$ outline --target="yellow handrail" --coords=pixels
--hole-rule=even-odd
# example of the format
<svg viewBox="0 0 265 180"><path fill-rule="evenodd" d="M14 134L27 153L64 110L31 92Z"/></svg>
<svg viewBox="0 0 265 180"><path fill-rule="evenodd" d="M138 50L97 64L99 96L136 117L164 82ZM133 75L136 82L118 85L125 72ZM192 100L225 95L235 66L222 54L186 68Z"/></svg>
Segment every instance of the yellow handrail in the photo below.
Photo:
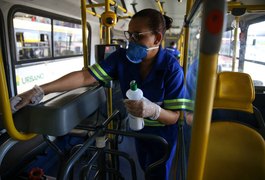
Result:
<svg viewBox="0 0 265 180"><path fill-rule="evenodd" d="M130 16L118 16L118 19L127 19L133 17L129 15Z"/></svg>
<svg viewBox="0 0 265 180"><path fill-rule="evenodd" d="M4 125L10 137L16 140L28 140L37 135L35 134L29 133L27 134L17 131L16 127L15 127L12 115L11 109L8 92L8 89L6 85L6 79L3 62L2 53L0 49L0 100L1 104L0 109L1 107L1 112L3 113L3 117Z"/></svg>
<svg viewBox="0 0 265 180"><path fill-rule="evenodd" d="M124 13L127 13L130 17L134 14L130 12L129 12L124 8L122 6L118 5L116 1L110 0L108 0L109 5L115 6L121 11ZM86 5L86 8L90 8L101 7L105 7L106 9L106 4L104 3L99 3L95 4L92 4ZM90 14L94 15L93 14L91 14L95 12L90 11L93 12ZM110 9L108 8L107 8L108 10Z"/></svg>
<svg viewBox="0 0 265 180"><path fill-rule="evenodd" d="M112 5L116 5L118 9L122 11L123 13L127 13L129 16L133 16L133 13L127 11L126 9L119 5L117 5L115 1L111 0L110 1L111 6Z"/></svg>
<svg viewBox="0 0 265 180"><path fill-rule="evenodd" d="M264 4L260 5L244 5L240 3L232 4L234 3L229 4L231 3L228 3L228 12L232 11L233 8L239 8L246 9L248 11L265 11L265 6Z"/></svg>
<svg viewBox="0 0 265 180"><path fill-rule="evenodd" d="M195 106L195 110L192 128L192 134L191 143L189 151L189 157L187 179L190 180L202 180L205 161L207 147L208 143L208 139L210 127L210 121L212 109L214 94L215 85L216 79L216 69L217 65L218 55L207 55L200 52L200 58L198 76L198 87L196 97Z"/></svg>
<svg viewBox="0 0 265 180"><path fill-rule="evenodd" d="M82 23L82 32L83 48L83 59L84 65L83 69L88 69L88 54L87 37L87 30L86 13L86 0L81 0L81 7Z"/></svg>
<svg viewBox="0 0 265 180"><path fill-rule="evenodd" d="M161 4L160 0L155 0L159 9L159 10L164 16L164 10Z"/></svg>
<svg viewBox="0 0 265 180"><path fill-rule="evenodd" d="M198 74L197 85L197 89L195 101L195 106L194 117L192 127L191 141L190 146L188 167L187 180L202 180L203 176L209 136L211 118L215 88L217 74L218 54L220 48L223 30L224 22L224 18L226 11L226 0L203 0L202 22L201 26L200 43L200 50Z"/></svg>
<svg viewBox="0 0 265 180"><path fill-rule="evenodd" d="M86 10L86 12L90 14L99 18L101 18L101 15L89 10Z"/></svg>
<svg viewBox="0 0 265 180"><path fill-rule="evenodd" d="M184 41L184 35L183 30L180 34L178 42L178 49L180 52L180 57L179 62L182 67L183 67L184 61L183 57L184 51L184 45L183 47Z"/></svg>
<svg viewBox="0 0 265 180"><path fill-rule="evenodd" d="M104 7L105 5L105 3L99 3L97 4L92 4L86 5L86 8L90 8L99 7Z"/></svg>
<svg viewBox="0 0 265 180"><path fill-rule="evenodd" d="M233 47L234 49L233 54L232 67L232 71L235 71L236 62L236 58L237 50L236 52L238 39L239 25L239 21L240 17L238 16L235 17L236 26L234 30L234 42Z"/></svg>
<svg viewBox="0 0 265 180"><path fill-rule="evenodd" d="M108 116L109 118L112 114L113 109L112 108L112 89L110 88L109 87L107 91L108 97L108 106L107 110ZM111 42L110 31L111 27L106 26L105 31L106 29L106 44L110 44ZM110 9L110 3L114 1L111 0L105 0L105 12L108 12ZM113 129L113 123L110 123L109 126L109 128Z"/></svg>
<svg viewBox="0 0 265 180"><path fill-rule="evenodd" d="M184 42L183 40L184 45L183 45L184 47L183 52L182 56L183 55L182 59L183 61L183 65L184 75L186 76L188 61L188 50L189 34L189 28L188 26L184 26L183 28ZM193 0L187 0L186 7L186 15L188 15L190 13L192 6L194 2Z"/></svg>

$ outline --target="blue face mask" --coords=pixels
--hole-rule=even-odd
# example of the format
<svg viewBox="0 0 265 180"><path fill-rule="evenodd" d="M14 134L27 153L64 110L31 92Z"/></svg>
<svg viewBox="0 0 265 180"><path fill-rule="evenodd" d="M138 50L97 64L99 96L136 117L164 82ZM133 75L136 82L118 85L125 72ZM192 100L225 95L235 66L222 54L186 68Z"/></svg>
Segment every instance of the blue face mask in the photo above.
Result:
<svg viewBox="0 0 265 180"><path fill-rule="evenodd" d="M141 63L143 58L145 58L147 55L147 51L150 50L159 48L159 46L148 48L146 46L138 44L133 42L129 42L129 46L126 52L126 56L130 62L131 61L133 63Z"/></svg>

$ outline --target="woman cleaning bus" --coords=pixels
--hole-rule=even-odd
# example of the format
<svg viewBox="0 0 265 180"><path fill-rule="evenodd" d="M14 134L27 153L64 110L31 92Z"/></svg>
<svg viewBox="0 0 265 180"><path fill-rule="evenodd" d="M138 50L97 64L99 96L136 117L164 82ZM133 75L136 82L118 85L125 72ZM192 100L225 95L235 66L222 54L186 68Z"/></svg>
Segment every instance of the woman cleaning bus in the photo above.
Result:
<svg viewBox="0 0 265 180"><path fill-rule="evenodd" d="M124 34L129 41L129 45L128 49L120 48L98 64L92 65L89 69L70 73L52 82L40 86L36 86L32 89L16 96L11 103L16 111L30 103L37 103L42 99L44 95L55 92L65 91L89 85L97 81L102 82L106 82L110 80L119 79L121 90L123 94L123 98L126 98L126 92L130 87L130 83L133 79L137 82L138 86L143 92L144 98L140 100L125 100L125 105L129 113L137 117L143 117L145 122L145 127L138 132L153 134L160 136L166 139L170 147L171 155L167 162L154 170L151 174L151 179L167 179L170 165L174 152L171 150L176 146L177 132L177 127L176 122L178 121L184 98L184 81L183 70L174 56L160 46L166 30L170 28L173 20L167 16L163 15L158 11L153 9L145 9L136 13L132 18L129 24L129 29ZM144 171L152 163L162 158L163 152L159 145L153 142L147 142L143 140L136 139L136 148L141 166Z"/></svg>

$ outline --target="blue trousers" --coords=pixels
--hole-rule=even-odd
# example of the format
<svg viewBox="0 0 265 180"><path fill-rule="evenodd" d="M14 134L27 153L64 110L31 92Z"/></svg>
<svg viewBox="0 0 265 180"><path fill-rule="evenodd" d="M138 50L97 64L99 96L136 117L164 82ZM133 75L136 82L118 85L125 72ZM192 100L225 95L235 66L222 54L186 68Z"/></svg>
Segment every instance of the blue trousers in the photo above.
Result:
<svg viewBox="0 0 265 180"><path fill-rule="evenodd" d="M175 123L174 125L170 125L161 127L149 127L147 126L139 132L143 133L157 135L162 137L168 142L169 146L169 150L170 156L168 160L163 164L159 166L152 171L150 175L150 179L155 180L166 180L168 176L169 172L169 168L171 167L172 159L174 155L174 149L176 148L177 138L177 126ZM135 141L136 149L140 165L144 172L145 170L146 172L146 168L151 164L161 159L164 155L165 151L162 146L161 143L154 141L138 139L136 137Z"/></svg>

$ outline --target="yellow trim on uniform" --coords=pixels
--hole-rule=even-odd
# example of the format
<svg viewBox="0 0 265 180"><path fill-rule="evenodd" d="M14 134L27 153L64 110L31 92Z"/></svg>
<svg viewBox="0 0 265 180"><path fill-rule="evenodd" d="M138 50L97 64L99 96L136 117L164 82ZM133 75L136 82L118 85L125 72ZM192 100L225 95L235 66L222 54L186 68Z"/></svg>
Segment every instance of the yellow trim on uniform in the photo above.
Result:
<svg viewBox="0 0 265 180"><path fill-rule="evenodd" d="M166 109L173 110L178 109L182 109L193 110L194 102L193 100L187 99L173 99L171 100L164 100L164 108Z"/></svg>
<svg viewBox="0 0 265 180"><path fill-rule="evenodd" d="M90 69L98 79L104 82L108 82L109 81L113 79L104 71L105 70L101 68L99 64L95 64L91 66L90 65Z"/></svg>
<svg viewBox="0 0 265 180"><path fill-rule="evenodd" d="M162 123L157 120L154 120L144 119L145 126L154 126L152 127L156 126L156 127L160 126L164 126L166 125Z"/></svg>

